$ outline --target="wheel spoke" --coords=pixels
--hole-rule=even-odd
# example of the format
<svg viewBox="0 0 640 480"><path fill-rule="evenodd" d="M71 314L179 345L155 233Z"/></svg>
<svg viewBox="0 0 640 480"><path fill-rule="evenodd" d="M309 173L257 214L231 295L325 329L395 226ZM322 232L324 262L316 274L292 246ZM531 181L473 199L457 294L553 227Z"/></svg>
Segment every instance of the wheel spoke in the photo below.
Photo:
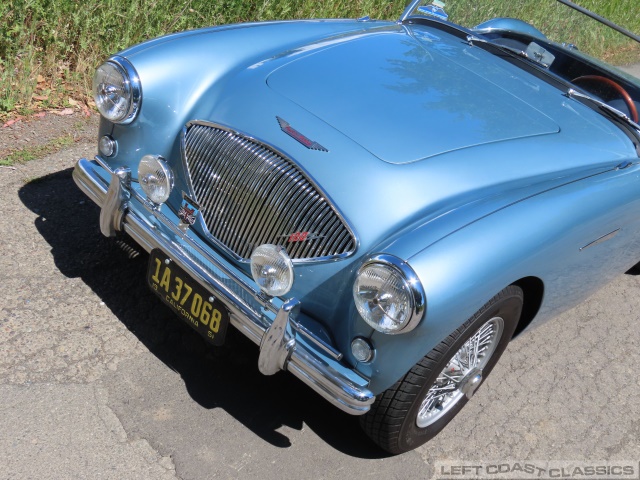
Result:
<svg viewBox="0 0 640 480"><path fill-rule="evenodd" d="M488 362L499 341L503 326L503 318L495 317L486 322L472 335L466 341L452 356L425 395L417 415L417 423L419 427L425 427L435 422L448 412L464 395L461 390L461 386L468 375L476 375Z"/></svg>
<svg viewBox="0 0 640 480"><path fill-rule="evenodd" d="M479 358L480 334L476 334L474 337L474 343L473 347L474 357L473 364L470 366L474 367L477 366Z"/></svg>
<svg viewBox="0 0 640 480"><path fill-rule="evenodd" d="M456 389L458 384L452 383L447 385L441 386L433 386L429 391L437 392L440 391L452 391Z"/></svg>
<svg viewBox="0 0 640 480"><path fill-rule="evenodd" d="M447 380L457 383L460 381L463 376L462 372L453 375L442 372L442 377L438 377L438 381L443 377Z"/></svg>

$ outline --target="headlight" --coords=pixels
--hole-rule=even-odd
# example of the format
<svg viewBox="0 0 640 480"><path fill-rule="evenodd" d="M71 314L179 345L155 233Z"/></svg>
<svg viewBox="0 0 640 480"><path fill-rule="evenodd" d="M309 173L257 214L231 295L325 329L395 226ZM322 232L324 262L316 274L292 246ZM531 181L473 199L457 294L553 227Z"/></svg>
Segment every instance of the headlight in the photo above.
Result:
<svg viewBox="0 0 640 480"><path fill-rule="evenodd" d="M250 260L252 276L263 292L271 296L280 296L284 295L290 291L294 282L293 265L290 258L283 247L269 244L265 244L256 248L252 254Z"/></svg>
<svg viewBox="0 0 640 480"><path fill-rule="evenodd" d="M363 319L376 330L389 334L405 333L415 328L424 315L425 307L425 297L422 285L417 276L409 266L396 257L389 255L378 255L365 263L359 270L353 288L353 294L356 307Z"/></svg>
<svg viewBox="0 0 640 480"><path fill-rule="evenodd" d="M132 122L138 113L142 97L139 77L131 64L124 57L114 56L96 70L93 80L93 90L95 103L101 115L111 122L125 124Z"/></svg>
<svg viewBox="0 0 640 480"><path fill-rule="evenodd" d="M140 161L138 171L138 182L150 201L156 204L162 204L168 199L173 187L173 175L171 169L163 158L157 155L144 155Z"/></svg>

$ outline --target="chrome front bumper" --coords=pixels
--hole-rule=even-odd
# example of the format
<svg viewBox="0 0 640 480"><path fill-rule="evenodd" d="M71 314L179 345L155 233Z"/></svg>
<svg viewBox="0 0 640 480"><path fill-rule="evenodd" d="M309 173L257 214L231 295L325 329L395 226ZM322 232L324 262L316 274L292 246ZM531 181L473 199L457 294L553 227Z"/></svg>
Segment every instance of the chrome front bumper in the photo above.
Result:
<svg viewBox="0 0 640 480"><path fill-rule="evenodd" d="M265 297L252 281L201 244L191 232L184 232L177 227L178 219L167 207L156 208L144 198L137 184L132 184L130 172L125 167L112 171L96 157L96 162L80 158L73 172L74 181L85 194L101 207L100 226L103 235L112 236L118 231L124 231L148 252L156 248L161 249L213 295L227 306L232 324L260 347L259 370L267 376L281 370L289 371L334 405L349 414L360 415L368 411L375 398L368 388L369 381L340 362L342 355L306 329L295 318L301 306L295 298L283 302Z"/></svg>

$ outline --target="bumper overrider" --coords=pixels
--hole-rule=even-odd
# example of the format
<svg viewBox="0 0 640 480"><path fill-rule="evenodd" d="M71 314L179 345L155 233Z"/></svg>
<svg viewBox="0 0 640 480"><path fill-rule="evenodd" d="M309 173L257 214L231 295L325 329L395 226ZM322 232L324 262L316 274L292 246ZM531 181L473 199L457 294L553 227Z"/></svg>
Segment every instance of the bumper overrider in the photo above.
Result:
<svg viewBox="0 0 640 480"><path fill-rule="evenodd" d="M147 200L137 184L131 181L131 172L126 167L112 170L97 157L95 161L80 158L73 172L74 181L84 193L100 207L100 229L105 236L113 236L120 231L125 232L148 252L159 248L212 295L227 307L231 324L260 347L258 366L263 375L271 375L283 369L293 374L334 405L349 414L360 415L368 411L375 398L368 388L369 381L341 362L342 354L306 329L295 319L300 310L300 302L294 298L285 301L266 297L253 281L201 243L193 233L178 228L178 217L165 206L158 208Z"/></svg>

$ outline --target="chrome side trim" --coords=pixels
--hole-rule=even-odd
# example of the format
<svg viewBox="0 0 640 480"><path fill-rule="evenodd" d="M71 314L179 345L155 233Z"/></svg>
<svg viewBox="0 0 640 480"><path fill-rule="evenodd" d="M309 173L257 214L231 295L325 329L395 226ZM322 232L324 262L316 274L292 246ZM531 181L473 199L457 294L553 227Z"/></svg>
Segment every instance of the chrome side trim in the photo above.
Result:
<svg viewBox="0 0 640 480"><path fill-rule="evenodd" d="M342 360L343 354L335 349L330 345L325 342L321 339L315 336L315 335L302 325L298 323L294 320L290 321L291 326L295 332L306 337L309 341L313 342L316 346L322 349L325 353L329 355L333 358L338 361Z"/></svg>
<svg viewBox="0 0 640 480"><path fill-rule="evenodd" d="M588 244L580 248L579 251L583 251L589 248L605 242L615 237L620 231L620 229L617 229L607 234L602 236Z"/></svg>
<svg viewBox="0 0 640 480"><path fill-rule="evenodd" d="M315 348L316 342L310 342L309 332L302 336L293 326L292 316L297 312L298 304L296 300L288 301L279 306L260 297L257 290L239 276L221 260L209 255L191 238L181 233L169 218L153 208L132 187L130 201L135 199L146 213L142 215L131 207L125 212L121 224L125 231L147 251L158 248L163 250L198 282L226 305L229 310L232 325L258 345L264 344L266 351L262 353L264 370L271 371L285 368L338 408L353 415L360 415L366 413L376 398L368 388L369 381L353 370L343 365L321 348ZM106 209L106 197L110 187L97 170L97 164L81 158L77 163L73 173L74 180L81 190L100 206ZM120 176L113 176L114 183L121 183ZM295 346L289 341L295 337ZM273 328L274 320L280 319ZM242 295L243 291L252 295ZM262 339L272 334L270 339ZM270 342L275 346L267 347Z"/></svg>

